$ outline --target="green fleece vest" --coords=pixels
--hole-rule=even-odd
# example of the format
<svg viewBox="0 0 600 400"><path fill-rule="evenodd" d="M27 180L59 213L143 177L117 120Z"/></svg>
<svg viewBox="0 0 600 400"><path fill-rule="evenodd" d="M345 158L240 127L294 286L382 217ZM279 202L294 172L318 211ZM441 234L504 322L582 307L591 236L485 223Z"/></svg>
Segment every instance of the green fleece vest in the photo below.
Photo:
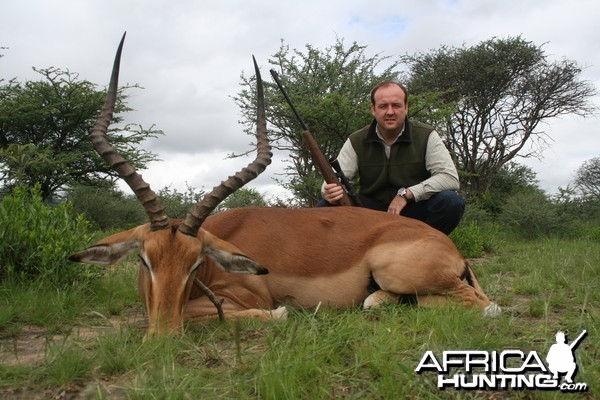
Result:
<svg viewBox="0 0 600 400"><path fill-rule="evenodd" d="M384 204L388 205L397 194L400 187L409 187L428 179L431 175L425 167L425 158L428 139L434 128L426 124L406 119L405 124L405 129L402 135L391 147L390 158L386 157L384 144L376 134L376 120L368 126L352 134L349 138L358 158L358 174L360 182L360 193L377 200Z"/></svg>

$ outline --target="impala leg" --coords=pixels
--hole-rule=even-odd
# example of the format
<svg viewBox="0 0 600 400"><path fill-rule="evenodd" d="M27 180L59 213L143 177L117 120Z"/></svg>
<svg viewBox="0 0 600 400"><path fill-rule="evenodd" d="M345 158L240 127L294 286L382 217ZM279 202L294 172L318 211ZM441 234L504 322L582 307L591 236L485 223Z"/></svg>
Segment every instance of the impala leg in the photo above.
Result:
<svg viewBox="0 0 600 400"><path fill-rule="evenodd" d="M445 293L450 299L455 300L470 308L486 308L491 303L488 297L482 292L462 281L457 278L454 287Z"/></svg>
<svg viewBox="0 0 600 400"><path fill-rule="evenodd" d="M363 305L363 309L373 309L385 304L397 304L399 300L399 295L388 291L382 290L377 290L371 294L364 300Z"/></svg>
<svg viewBox="0 0 600 400"><path fill-rule="evenodd" d="M398 295L403 294L409 295L415 293L418 297L418 303L427 306L436 306L449 300L460 303L468 308L479 308L485 310L484 315L489 315L492 308L491 315L496 315L499 311L498 306L491 302L478 285L472 271L462 259L445 259L442 254L431 252L424 258L421 253L420 258L409 250L413 248L404 249L402 262L390 258L391 251L385 252L383 247L379 252L370 254L368 260L371 267L372 276L381 289ZM468 278L474 284L472 286L463 281L462 277ZM376 304L378 300L374 298L369 302Z"/></svg>
<svg viewBox="0 0 600 400"><path fill-rule="evenodd" d="M243 319L256 319L264 322L272 320L283 320L287 319L288 311L285 307L280 307L271 310L267 309L244 309L230 301L226 300L222 305L223 312L226 319L230 320ZM198 321L218 317L217 311L213 303L205 297L194 299L189 301L184 310L184 320L189 321Z"/></svg>
<svg viewBox="0 0 600 400"><path fill-rule="evenodd" d="M445 295L434 294L428 295L417 296L419 306L428 307L439 307L451 303L460 303L465 306L471 308L478 308L483 309L483 317L497 317L501 312L501 308L495 303L489 300L486 295L466 284L464 284L465 288L461 288L463 293L456 293L450 292Z"/></svg>
<svg viewBox="0 0 600 400"><path fill-rule="evenodd" d="M449 304L454 304L458 303L469 308L479 308L484 310L482 315L493 317L498 315L501 311L500 307L495 303L491 302L484 293L459 280L454 289L448 290L442 294L434 293L416 296L417 304L422 307L440 307ZM365 299L363 304L363 308L368 309L375 308L383 304L398 304L400 294L389 291L383 290L378 290Z"/></svg>
<svg viewBox="0 0 600 400"><path fill-rule="evenodd" d="M373 309L386 304L399 304L401 295L388 291L382 290L378 290L367 297L363 303L363 309ZM416 296L417 305L424 307L439 307L454 301L450 300L447 295L440 295L433 294L429 295L422 295Z"/></svg>

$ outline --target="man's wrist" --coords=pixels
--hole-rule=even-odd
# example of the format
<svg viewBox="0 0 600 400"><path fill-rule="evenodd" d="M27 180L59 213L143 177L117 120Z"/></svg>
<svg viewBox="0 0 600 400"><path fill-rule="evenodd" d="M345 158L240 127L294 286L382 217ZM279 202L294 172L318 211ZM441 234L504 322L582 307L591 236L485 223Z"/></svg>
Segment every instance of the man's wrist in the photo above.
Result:
<svg viewBox="0 0 600 400"><path fill-rule="evenodd" d="M411 202L414 201L414 197L410 190L406 188L400 188L397 193L397 196L404 198L407 202Z"/></svg>

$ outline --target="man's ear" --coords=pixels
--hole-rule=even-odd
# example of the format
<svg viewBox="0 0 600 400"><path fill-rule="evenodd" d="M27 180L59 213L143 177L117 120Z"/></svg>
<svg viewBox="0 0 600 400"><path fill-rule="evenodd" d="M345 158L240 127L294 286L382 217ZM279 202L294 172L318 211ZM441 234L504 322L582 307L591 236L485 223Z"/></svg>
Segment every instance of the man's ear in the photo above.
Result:
<svg viewBox="0 0 600 400"><path fill-rule="evenodd" d="M267 274L268 270L246 255L240 249L226 241L218 238L201 228L200 233L203 239L203 249L205 256L209 257L222 269L231 273L240 274L254 274L258 275Z"/></svg>

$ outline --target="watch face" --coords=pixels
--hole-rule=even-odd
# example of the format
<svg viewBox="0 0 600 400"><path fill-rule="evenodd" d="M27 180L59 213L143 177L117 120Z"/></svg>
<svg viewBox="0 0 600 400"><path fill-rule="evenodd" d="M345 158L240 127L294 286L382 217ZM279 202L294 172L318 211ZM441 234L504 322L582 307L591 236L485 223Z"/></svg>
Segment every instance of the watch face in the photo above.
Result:
<svg viewBox="0 0 600 400"><path fill-rule="evenodd" d="M407 189L405 188L400 188L398 192L398 196L402 197L408 202L410 201L407 194Z"/></svg>

